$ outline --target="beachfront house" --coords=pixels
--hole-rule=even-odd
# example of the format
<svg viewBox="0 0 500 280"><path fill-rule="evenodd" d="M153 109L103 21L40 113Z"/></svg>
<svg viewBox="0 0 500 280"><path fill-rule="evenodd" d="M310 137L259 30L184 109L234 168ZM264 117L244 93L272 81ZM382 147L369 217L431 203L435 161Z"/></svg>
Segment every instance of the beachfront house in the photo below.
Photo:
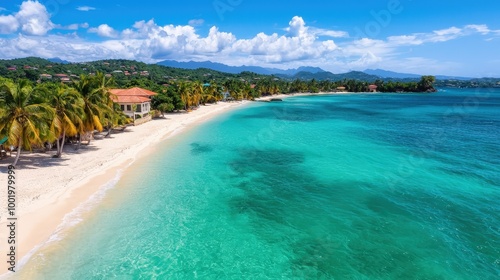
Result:
<svg viewBox="0 0 500 280"><path fill-rule="evenodd" d="M114 89L110 90L112 98L115 103L119 104L123 112L128 116L134 120L134 125L138 125L151 120L151 97L157 94L157 93L144 89L136 87L128 89Z"/></svg>
<svg viewBox="0 0 500 280"><path fill-rule="evenodd" d="M371 92L377 92L377 90L378 86L374 84L372 84L368 86L368 91Z"/></svg>
<svg viewBox="0 0 500 280"><path fill-rule="evenodd" d="M232 99L231 94L230 96L229 90L228 92L227 90L223 92L222 95L223 99L222 97L222 101L231 101Z"/></svg>

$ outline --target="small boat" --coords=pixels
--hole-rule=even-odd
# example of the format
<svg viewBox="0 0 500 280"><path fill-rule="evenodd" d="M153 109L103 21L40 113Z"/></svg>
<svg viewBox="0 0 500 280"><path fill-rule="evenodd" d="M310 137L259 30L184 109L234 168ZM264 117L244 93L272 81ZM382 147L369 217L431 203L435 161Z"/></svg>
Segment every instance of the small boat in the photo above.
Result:
<svg viewBox="0 0 500 280"><path fill-rule="evenodd" d="M277 102L284 101L282 99L278 98L272 98L268 101L273 102Z"/></svg>

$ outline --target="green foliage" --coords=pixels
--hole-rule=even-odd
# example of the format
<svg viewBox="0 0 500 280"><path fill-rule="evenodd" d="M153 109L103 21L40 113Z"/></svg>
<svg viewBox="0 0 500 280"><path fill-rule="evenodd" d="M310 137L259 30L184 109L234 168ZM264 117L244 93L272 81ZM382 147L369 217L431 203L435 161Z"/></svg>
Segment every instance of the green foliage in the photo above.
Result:
<svg viewBox="0 0 500 280"><path fill-rule="evenodd" d="M158 106L158 110L163 114L165 112L172 112L174 109L174 105L170 103L162 103Z"/></svg>

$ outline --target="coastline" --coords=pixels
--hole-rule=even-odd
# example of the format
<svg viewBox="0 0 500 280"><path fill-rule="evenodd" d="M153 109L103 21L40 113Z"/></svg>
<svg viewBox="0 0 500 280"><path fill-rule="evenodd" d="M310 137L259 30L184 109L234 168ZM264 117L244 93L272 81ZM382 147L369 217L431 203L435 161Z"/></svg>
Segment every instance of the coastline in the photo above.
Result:
<svg viewBox="0 0 500 280"><path fill-rule="evenodd" d="M94 199L96 195L104 195L107 187L114 186L121 176L137 159L145 157L153 152L156 146L174 136L212 118L250 103L244 100L243 102L222 102L201 107L189 113L166 114L164 118L156 119L138 126L129 127L123 132L112 133L110 138L91 141L89 146L83 145L77 152L72 145L66 145L62 158L54 159L50 156L55 152L22 154L18 168L16 172L18 230L16 238L17 258L16 271L22 268L36 251L47 244L61 232L76 221L67 221L76 209ZM7 270L8 265L4 262L0 278L13 276ZM7 240L7 230L0 230L0 240ZM0 227L6 229L7 221L2 217ZM0 192L0 200L6 201L6 192ZM1 163L10 164L14 157ZM6 213L4 208L2 214Z"/></svg>
<svg viewBox="0 0 500 280"><path fill-rule="evenodd" d="M275 98L282 99L291 97L304 96L308 96L325 95L329 95L348 94L353 94L355 93L344 91L340 91L336 92L328 92L308 93L299 93L285 94L281 94L266 96L254 99L256 100L254 101L269 101L272 99L277 99Z"/></svg>
<svg viewBox="0 0 500 280"><path fill-rule="evenodd" d="M167 139L221 114L250 103L250 101L240 101L236 102L221 102L217 104L208 104L188 113L178 113L166 114L164 118L156 119L138 126L130 126L123 132L113 132L110 138L92 140L89 146L83 145L76 151L73 146L66 143L64 152L61 158L55 159L51 157L56 152L40 153L22 153L16 173L16 185L18 186L17 201L18 232L16 237L18 245L16 255L17 262L16 269L22 268L38 250L57 238L59 234L78 222L73 221L76 209L92 202L98 193L104 197L107 185L116 183L120 178L120 173L124 173L136 160L154 152L156 146ZM349 92L322 92L318 93L306 93L280 94L258 98L254 101L268 101L273 98L285 99L289 97L342 94L349 94ZM0 240L7 240L7 231L3 230L0 233ZM3 217L0 221L0 228L6 228L7 222ZM0 200L6 201L6 193L0 191ZM9 277L9 273L0 272L0 278ZM9 164L13 161L12 157L4 162Z"/></svg>

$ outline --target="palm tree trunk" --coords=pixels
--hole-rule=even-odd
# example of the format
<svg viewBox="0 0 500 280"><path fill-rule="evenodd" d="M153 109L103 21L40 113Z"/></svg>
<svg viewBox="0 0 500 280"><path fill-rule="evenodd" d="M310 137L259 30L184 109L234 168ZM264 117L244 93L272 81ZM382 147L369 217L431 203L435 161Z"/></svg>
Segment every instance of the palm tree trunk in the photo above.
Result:
<svg viewBox="0 0 500 280"><path fill-rule="evenodd" d="M61 157L65 141L65 130L63 130L62 141L61 139L61 144L59 144L59 139L57 142L57 153L56 157L59 158Z"/></svg>
<svg viewBox="0 0 500 280"><path fill-rule="evenodd" d="M110 137L111 135L111 134L113 127L111 126L109 126L108 132L105 137L106 138Z"/></svg>
<svg viewBox="0 0 500 280"><path fill-rule="evenodd" d="M82 138L82 134L80 133L79 132L79 137L78 144L76 148L76 150L80 150L79 149L81 145Z"/></svg>
<svg viewBox="0 0 500 280"><path fill-rule="evenodd" d="M62 155L63 150L65 142L65 131L63 131L62 141L61 144L60 151L60 155Z"/></svg>
<svg viewBox="0 0 500 280"><path fill-rule="evenodd" d="M60 139L57 139L56 142L56 147L57 151L55 157L58 158L60 157L60 142L59 144Z"/></svg>
<svg viewBox="0 0 500 280"><path fill-rule="evenodd" d="M18 142L18 149L17 151L15 160L13 164L14 168L16 166L20 157L22 144L22 138L20 138Z"/></svg>

